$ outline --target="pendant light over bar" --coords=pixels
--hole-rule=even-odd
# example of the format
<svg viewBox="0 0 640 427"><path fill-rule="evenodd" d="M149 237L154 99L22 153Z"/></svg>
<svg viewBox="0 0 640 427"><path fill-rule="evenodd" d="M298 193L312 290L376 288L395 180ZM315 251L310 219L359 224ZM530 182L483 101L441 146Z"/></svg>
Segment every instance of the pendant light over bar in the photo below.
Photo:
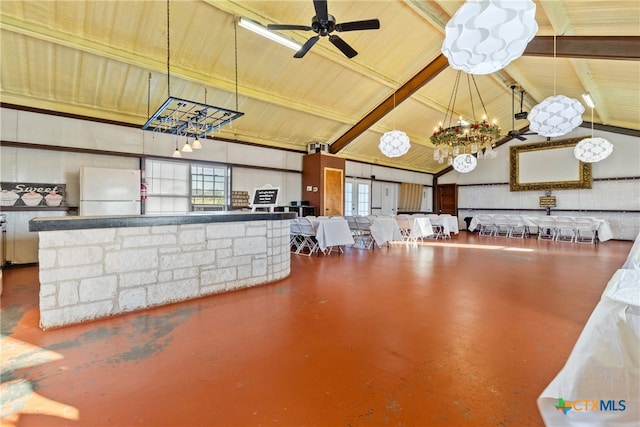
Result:
<svg viewBox="0 0 640 427"><path fill-rule="evenodd" d="M141 129L181 136L185 136L186 140L182 152L192 152L192 148L201 149L201 143L199 138L204 138L207 134L228 124L245 114L241 112L206 104L206 87L205 91L205 103L200 103L171 96L170 55L170 1L167 0L167 94L168 98L148 120ZM234 21L235 47L236 99L236 110L238 105L237 70L237 36L236 25ZM178 157L175 153L180 154L176 142L176 149L172 157ZM189 145L188 138L194 138L193 147Z"/></svg>

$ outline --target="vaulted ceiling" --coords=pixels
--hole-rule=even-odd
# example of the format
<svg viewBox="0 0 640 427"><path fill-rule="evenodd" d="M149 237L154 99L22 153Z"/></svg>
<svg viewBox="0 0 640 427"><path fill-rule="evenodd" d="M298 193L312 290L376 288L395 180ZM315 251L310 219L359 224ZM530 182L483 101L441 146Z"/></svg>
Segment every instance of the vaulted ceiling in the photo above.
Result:
<svg viewBox="0 0 640 427"><path fill-rule="evenodd" d="M464 1L376 0L328 0L329 12L340 22L379 18L380 30L342 32L340 36L359 53L350 60L324 37L301 59L293 59L293 51L235 25L242 16L264 25L276 23L309 25L315 13L312 0L267 1L179 0L165 1L4 1L0 2L0 99L3 104L53 111L142 126L169 95L243 112L244 116L214 134L219 138L301 151L311 142L331 143L331 152L348 159L436 174L448 166L433 161L432 129L443 120L450 100L456 73L441 53L445 25ZM511 84L524 89L523 109L527 111L550 95L561 94L582 101L581 93L590 92L596 104L594 123L640 131L640 4L636 1L572 1L536 0L538 32L523 56L500 71L475 78L489 117L497 119L505 135L512 126ZM394 128L405 131L413 147L403 156L391 159L382 155L377 147L381 134ZM455 113L471 119L475 113L462 85L456 100ZM302 45L312 34L300 30L280 33ZM513 126L518 129L528 126L528 120L514 120ZM587 107L583 119L591 122L591 112Z"/></svg>

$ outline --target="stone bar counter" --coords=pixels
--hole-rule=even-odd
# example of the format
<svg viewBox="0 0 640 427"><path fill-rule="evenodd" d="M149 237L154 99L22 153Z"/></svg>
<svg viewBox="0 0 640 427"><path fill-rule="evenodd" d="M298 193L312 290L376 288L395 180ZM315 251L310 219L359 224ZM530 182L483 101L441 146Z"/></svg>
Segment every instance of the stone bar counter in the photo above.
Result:
<svg viewBox="0 0 640 427"><path fill-rule="evenodd" d="M290 219L296 217L296 213L246 212L221 212L203 214L33 218L29 224L29 231L39 232L40 326L44 329L78 323L147 308L268 283L285 278L290 275L290 251L289 247Z"/></svg>

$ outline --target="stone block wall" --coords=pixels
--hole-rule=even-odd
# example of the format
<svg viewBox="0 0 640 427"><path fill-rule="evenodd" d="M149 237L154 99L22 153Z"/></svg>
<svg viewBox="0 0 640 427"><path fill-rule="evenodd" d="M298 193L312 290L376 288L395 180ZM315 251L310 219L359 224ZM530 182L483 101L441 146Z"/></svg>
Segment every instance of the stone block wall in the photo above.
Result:
<svg viewBox="0 0 640 427"><path fill-rule="evenodd" d="M40 326L44 329L62 326L237 289L269 283L290 275L289 220L261 220L259 221L235 222L50 231L39 231L40 307Z"/></svg>

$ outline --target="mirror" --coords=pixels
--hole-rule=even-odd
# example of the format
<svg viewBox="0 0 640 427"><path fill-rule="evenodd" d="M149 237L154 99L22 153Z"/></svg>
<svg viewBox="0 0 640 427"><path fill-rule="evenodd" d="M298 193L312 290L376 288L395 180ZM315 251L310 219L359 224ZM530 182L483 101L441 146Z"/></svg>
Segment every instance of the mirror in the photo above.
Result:
<svg viewBox="0 0 640 427"><path fill-rule="evenodd" d="M576 159L573 152L576 144L586 136L568 139L510 146L510 191L522 191L564 189L590 189L592 184L592 169L590 163L584 163Z"/></svg>

